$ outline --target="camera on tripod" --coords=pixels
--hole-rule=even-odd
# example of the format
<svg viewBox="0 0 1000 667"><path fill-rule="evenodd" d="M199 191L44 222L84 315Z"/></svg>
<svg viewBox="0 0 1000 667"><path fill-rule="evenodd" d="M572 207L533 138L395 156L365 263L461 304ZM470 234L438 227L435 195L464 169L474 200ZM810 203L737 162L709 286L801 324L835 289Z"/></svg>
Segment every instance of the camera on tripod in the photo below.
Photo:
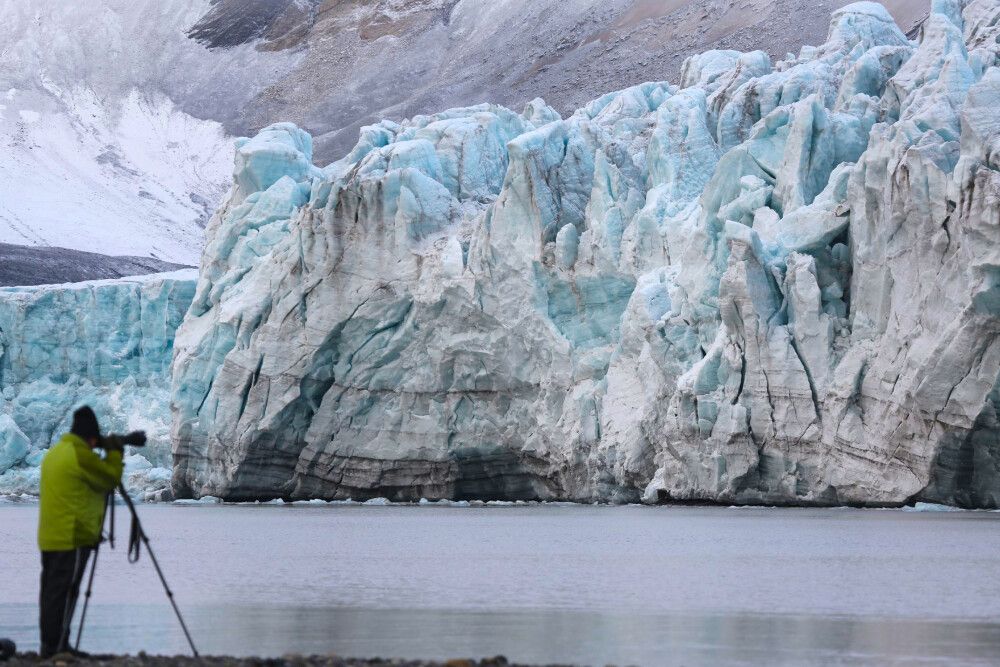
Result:
<svg viewBox="0 0 1000 667"><path fill-rule="evenodd" d="M145 431L134 431L124 435L116 434L110 434L106 436L100 436L99 442L99 446L106 450L111 449L122 449L125 444L134 447L144 447L147 442Z"/></svg>

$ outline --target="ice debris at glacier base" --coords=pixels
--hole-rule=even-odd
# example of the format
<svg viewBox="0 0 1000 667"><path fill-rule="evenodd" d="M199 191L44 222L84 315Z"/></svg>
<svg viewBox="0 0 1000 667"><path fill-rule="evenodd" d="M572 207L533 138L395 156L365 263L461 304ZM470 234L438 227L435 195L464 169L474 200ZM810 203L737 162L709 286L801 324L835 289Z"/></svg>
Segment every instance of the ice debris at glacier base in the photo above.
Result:
<svg viewBox="0 0 1000 667"><path fill-rule="evenodd" d="M680 499L737 503L894 505L916 500L989 508L1000 504L1000 48L1000 9L994 0L936 0L916 42L908 41L881 5L861 1L834 12L828 42L773 64L763 52L714 51L689 58L679 85L652 82L603 96L564 120L538 99L520 114L487 104L367 127L350 155L322 170L313 166L309 136L291 124L274 125L238 146L234 187L211 222L196 295L177 336L172 398L175 492L237 500L291 498L663 500Z"/></svg>
<svg viewBox="0 0 1000 667"><path fill-rule="evenodd" d="M125 456L125 485L139 496L169 488L171 472L169 437L169 373L173 350L173 337L194 295L197 271L186 270L132 278L32 287L0 288L0 494L38 493L38 467L46 448L68 429L73 409L85 403L93 406L107 433L145 428L150 439L148 447Z"/></svg>

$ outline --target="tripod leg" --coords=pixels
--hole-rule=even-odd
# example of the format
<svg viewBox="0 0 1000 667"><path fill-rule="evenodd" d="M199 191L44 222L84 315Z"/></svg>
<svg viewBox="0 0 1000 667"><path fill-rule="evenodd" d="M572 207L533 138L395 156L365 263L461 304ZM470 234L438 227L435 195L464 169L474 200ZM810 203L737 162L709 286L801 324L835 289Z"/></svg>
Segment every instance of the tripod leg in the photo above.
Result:
<svg viewBox="0 0 1000 667"><path fill-rule="evenodd" d="M139 557L139 542L144 543L175 614L179 622L195 658L200 657L172 592L167 582L140 522L134 505L124 486L120 484L118 491L132 515L132 526L129 541L129 560L135 562Z"/></svg>
<svg viewBox="0 0 1000 667"><path fill-rule="evenodd" d="M149 542L148 538L140 527L140 534L152 561L166 593L176 615L195 658L199 658L199 653L196 649L189 631L174 598L173 593L168 585Z"/></svg>
<svg viewBox="0 0 1000 667"><path fill-rule="evenodd" d="M100 539L94 548L93 560L87 586L85 593L85 599L81 614L76 641L74 646L75 650L79 650L83 630L90 599L92 594L93 585L100 548L100 544L104 539ZM113 525L114 521L113 504L113 490L105 497L105 507L103 512L101 525L103 530L104 523L108 516L108 508L111 507L111 535L113 535ZM113 546L113 537L112 539L112 548Z"/></svg>
<svg viewBox="0 0 1000 667"><path fill-rule="evenodd" d="M81 613L76 641L74 646L75 650L79 650L83 630L90 599L92 594L93 583L94 579L99 552L100 543L94 548L94 556L88 581L87 588L85 594L85 598Z"/></svg>

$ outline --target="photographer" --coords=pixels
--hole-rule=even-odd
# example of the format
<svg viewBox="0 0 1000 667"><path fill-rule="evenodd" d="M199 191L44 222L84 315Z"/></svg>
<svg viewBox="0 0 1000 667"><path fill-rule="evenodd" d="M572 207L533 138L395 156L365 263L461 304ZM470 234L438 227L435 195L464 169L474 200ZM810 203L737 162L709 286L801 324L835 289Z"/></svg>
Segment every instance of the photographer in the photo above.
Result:
<svg viewBox="0 0 1000 667"><path fill-rule="evenodd" d="M68 649L69 632L83 574L92 550L100 541L106 498L119 485L123 469L123 445L144 446L146 439L144 431L137 431L124 436L110 435L102 438L96 416L91 408L84 406L74 412L71 430L49 449L41 463L40 500L38 540L42 563L40 607L41 656L46 657ZM104 449L106 454L103 458L93 451L97 447Z"/></svg>

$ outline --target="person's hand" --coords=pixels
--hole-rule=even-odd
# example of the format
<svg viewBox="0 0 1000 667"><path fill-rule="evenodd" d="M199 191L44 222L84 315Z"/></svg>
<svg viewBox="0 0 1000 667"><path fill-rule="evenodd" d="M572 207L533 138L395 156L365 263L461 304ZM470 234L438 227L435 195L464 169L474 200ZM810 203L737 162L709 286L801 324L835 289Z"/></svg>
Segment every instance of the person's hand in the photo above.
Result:
<svg viewBox="0 0 1000 667"><path fill-rule="evenodd" d="M139 447L145 446L147 439L146 435L144 431L138 430L140 431L134 431L121 437L121 442L124 444Z"/></svg>

